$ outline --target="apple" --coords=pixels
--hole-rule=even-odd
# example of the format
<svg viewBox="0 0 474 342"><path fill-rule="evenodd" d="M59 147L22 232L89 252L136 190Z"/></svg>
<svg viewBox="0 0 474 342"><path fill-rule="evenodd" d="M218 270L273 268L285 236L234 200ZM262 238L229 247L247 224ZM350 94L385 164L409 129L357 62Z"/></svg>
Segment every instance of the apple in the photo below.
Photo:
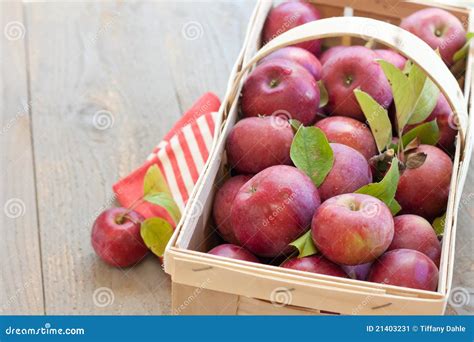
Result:
<svg viewBox="0 0 474 342"><path fill-rule="evenodd" d="M323 65L333 56L344 49L348 47L346 46L333 46L324 51L319 57L319 59L322 65Z"/></svg>
<svg viewBox="0 0 474 342"><path fill-rule="evenodd" d="M438 98L437 103L429 117L423 121L428 122L436 119L439 128L440 136L437 146L441 148L449 154L453 154L455 147L455 138L457 134L456 119L452 110L444 95L440 94ZM415 124L406 128L406 132L407 131L415 127Z"/></svg>
<svg viewBox="0 0 474 342"><path fill-rule="evenodd" d="M461 21L452 14L440 8L428 8L415 12L401 21L400 27L412 33L420 38L428 44L432 49L439 49L441 56L447 65L453 64L453 57L456 52L463 47L466 41L466 32Z"/></svg>
<svg viewBox="0 0 474 342"><path fill-rule="evenodd" d="M398 53L392 50L388 49L375 49L374 51L377 57L377 58L382 59L392 64L398 68L398 69L403 70L407 61L407 59Z"/></svg>
<svg viewBox="0 0 474 342"><path fill-rule="evenodd" d="M141 214L122 207L117 207L105 210L98 216L93 225L91 237L92 246L99 257L111 266L120 267L125 267L133 265L137 263L147 255L148 249L142 239L140 232L140 226L144 218Z"/></svg>
<svg viewBox="0 0 474 342"><path fill-rule="evenodd" d="M231 220L235 235L242 246L258 256L265 257L274 257L292 250L289 244L301 235L308 229L314 212L320 204L320 199L317 188L309 177L301 171L291 166L280 165L267 168L256 175L241 188L234 199L231 215Z"/></svg>
<svg viewBox="0 0 474 342"><path fill-rule="evenodd" d="M321 80L322 67L320 62L316 56L315 56L307 50L298 47L288 46L280 49L270 54L261 60L259 64L272 60L279 59L284 59L292 61L300 65L306 69L315 79L317 81Z"/></svg>
<svg viewBox="0 0 474 342"><path fill-rule="evenodd" d="M363 264L350 266L351 265L342 265L342 269L347 273L350 278L358 280L366 280L372 266L371 262Z"/></svg>
<svg viewBox="0 0 474 342"><path fill-rule="evenodd" d="M453 154L455 149L455 144L454 144L457 133L457 122L454 114L448 102L443 94L440 94L436 105L434 109L430 115L424 122L431 121L436 119L439 128L440 134L440 138L437 145L449 153Z"/></svg>
<svg viewBox="0 0 474 342"><path fill-rule="evenodd" d="M325 134L329 142L342 144L351 147L359 152L368 160L378 153L375 140L369 128L364 124L352 118L340 116L333 116L321 120L316 123L315 126L321 129Z"/></svg>
<svg viewBox="0 0 474 342"><path fill-rule="evenodd" d="M233 244L239 244L235 237L230 218L232 205L235 197L238 191L252 176L248 175L238 175L230 178L220 187L215 196L213 206L213 218L221 237L226 241Z"/></svg>
<svg viewBox="0 0 474 342"><path fill-rule="evenodd" d="M260 260L254 255L245 249L239 246L232 244L223 244L218 246L217 246L210 250L208 254L230 258L240 260L252 262L260 263Z"/></svg>
<svg viewBox="0 0 474 342"><path fill-rule="evenodd" d="M321 204L314 214L311 229L312 238L318 250L327 258L336 263L344 265L359 265L373 261L385 252L392 241L394 233L394 222L390 211L386 205L378 199L369 195L352 193L332 197Z"/></svg>
<svg viewBox="0 0 474 342"><path fill-rule="evenodd" d="M369 165L366 159L362 154L351 147L342 144L332 143L330 145L333 151L334 157L334 162L332 168L318 189L322 200L324 201L334 196L346 193L351 193L372 182L372 173Z"/></svg>
<svg viewBox="0 0 474 342"><path fill-rule="evenodd" d="M396 249L386 253L375 262L368 277L368 281L417 289L431 291L436 291L438 280L438 269L431 259L424 254L415 250L405 249Z"/></svg>
<svg viewBox="0 0 474 342"><path fill-rule="evenodd" d="M316 117L320 100L320 92L316 81L312 75L303 67L298 64L288 60L280 59L276 59L261 64L254 69L247 79L242 90L241 106L242 112L245 117L253 117L265 115L270 116L278 116L288 119L296 119L305 125L312 124Z"/></svg>
<svg viewBox="0 0 474 342"><path fill-rule="evenodd" d="M401 174L395 198L398 201L402 208L401 214L413 214L421 216L431 222L435 218L440 216L445 212L448 199L453 164L449 156L439 148L429 145L420 145L414 152L421 152L426 154L426 159L420 167L412 169L405 169Z"/></svg>
<svg viewBox="0 0 474 342"><path fill-rule="evenodd" d="M388 250L401 249L411 249L416 250L426 255L438 266L440 261L441 249L441 245L433 228L429 222L420 216L407 214L394 217L394 238Z"/></svg>
<svg viewBox="0 0 474 342"><path fill-rule="evenodd" d="M291 164L290 149L294 134L292 129L287 119L277 116L270 116L266 117L253 117L242 119L234 126L227 139L226 144L226 149L229 165L239 173L255 174L270 166L282 164L288 165Z"/></svg>
<svg viewBox="0 0 474 342"><path fill-rule="evenodd" d="M354 95L354 89L359 88L370 95L381 105L387 109L392 101L392 95L390 86L379 63L376 61L377 55L370 49L360 46L352 46L345 48L332 56L323 66L322 80L327 90L329 98L328 104L328 108L331 114L352 117L361 121L365 121L365 117Z"/></svg>
<svg viewBox="0 0 474 342"><path fill-rule="evenodd" d="M293 258L288 260L281 265L281 267L291 269L333 276L348 278L347 274L343 270L340 266L332 262L321 256L313 255L315 256L311 256L300 258Z"/></svg>
<svg viewBox="0 0 474 342"><path fill-rule="evenodd" d="M272 9L269 13L264 24L262 35L262 39L264 44L283 33L293 28L304 24L313 21L320 19L321 15L314 5L304 2L285 2ZM314 54L318 54L320 50L321 44L321 40L313 40L300 43L294 45L307 50Z"/></svg>

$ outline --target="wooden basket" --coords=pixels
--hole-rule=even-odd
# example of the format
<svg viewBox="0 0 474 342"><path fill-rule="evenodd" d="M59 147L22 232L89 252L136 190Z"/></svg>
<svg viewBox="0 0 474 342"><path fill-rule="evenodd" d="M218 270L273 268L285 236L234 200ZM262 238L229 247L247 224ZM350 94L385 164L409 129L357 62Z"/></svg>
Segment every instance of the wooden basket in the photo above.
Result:
<svg viewBox="0 0 474 342"><path fill-rule="evenodd" d="M417 37L387 22L398 24L401 18L429 5L410 2L397 2L397 11L389 10L394 1L369 1L319 0L314 2L326 17L361 15L379 20L358 17L325 19L303 25L278 36L259 50L261 29L271 6L271 1L261 1L257 3L243 49L236 64L237 71L231 79L220 111L222 124L220 132L204 171L165 253L165 270L172 277L172 305L174 314L387 314L393 315L424 314L444 314L452 278L457 214L472 147L472 118L467 115L468 97L472 84L472 60L474 52L471 46L464 82L464 95L450 71L432 49ZM242 85L249 72L261 58L281 47L316 38L323 38L331 44L355 44L362 39L372 39L396 50L419 65L441 89L457 116L460 130L456 140L456 148L440 267L440 274L437 292L426 291L310 273L219 257L204 253L218 243L211 221L211 212L214 194L225 176L225 140L238 117L238 100ZM443 6L459 18L469 30L473 31L473 16L470 10ZM345 7L350 3L352 8Z"/></svg>

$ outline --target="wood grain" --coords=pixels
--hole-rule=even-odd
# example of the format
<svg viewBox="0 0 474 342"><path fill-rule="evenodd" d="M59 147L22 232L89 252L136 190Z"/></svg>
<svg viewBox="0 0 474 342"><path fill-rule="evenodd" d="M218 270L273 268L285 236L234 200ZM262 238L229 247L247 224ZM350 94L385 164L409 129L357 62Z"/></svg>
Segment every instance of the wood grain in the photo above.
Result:
<svg viewBox="0 0 474 342"><path fill-rule="evenodd" d="M1 30L0 43L0 159L1 180L0 203L1 208L0 217L0 313L19 314L40 314L44 312L41 272L41 261L36 208L34 170L30 124L30 102L27 85L25 42L28 33L25 26L21 3L0 3L0 26Z"/></svg>
<svg viewBox="0 0 474 342"><path fill-rule="evenodd" d="M134 267L124 270L113 269L103 264L92 252L89 235L92 219L113 201L110 188L114 181L140 165L152 148L172 125L182 111L208 89L223 93L230 67L238 52L245 27L243 15L250 12L251 8L231 14L233 5L227 7L222 4L214 8L212 3L149 3L91 3L57 4L47 3L27 5L27 21L32 30L29 41L31 93L41 103L33 107L33 116L37 173L38 201L43 258L46 314L162 314L170 311L170 282L153 256ZM191 21L201 31L196 39L187 37L182 28ZM228 21L215 20L226 12ZM98 115L102 116L103 122L97 121Z"/></svg>
<svg viewBox="0 0 474 342"><path fill-rule="evenodd" d="M6 2L0 4L0 167L1 171L0 217L0 313L27 314L170 314L170 281L152 255L135 267L123 270L109 268L96 257L90 245L90 226L96 215L115 201L110 190L114 181L137 167L184 110L207 90L223 95L231 67L241 47L246 27L254 2L249 0L236 2L178 2L166 1L138 3L132 2L21 3ZM470 173L467 180L460 211L453 287L474 292L474 266L472 255L474 244L474 176ZM24 37L10 40L5 35L6 24L18 21L24 28ZM474 314L474 299L472 295L467 305L449 307L448 314ZM12 210L19 203L20 216Z"/></svg>

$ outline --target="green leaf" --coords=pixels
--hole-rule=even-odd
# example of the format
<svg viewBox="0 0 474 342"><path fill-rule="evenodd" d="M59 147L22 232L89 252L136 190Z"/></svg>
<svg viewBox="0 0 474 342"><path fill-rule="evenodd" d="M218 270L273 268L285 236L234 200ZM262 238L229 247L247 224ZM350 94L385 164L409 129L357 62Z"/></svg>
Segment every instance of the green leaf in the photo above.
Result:
<svg viewBox="0 0 474 342"><path fill-rule="evenodd" d="M144 241L146 246L157 256L162 257L164 253L167 244L171 237L173 233L173 229L169 222L161 218L153 217L146 220L142 222L140 232L141 236Z"/></svg>
<svg viewBox="0 0 474 342"><path fill-rule="evenodd" d="M376 183L372 183L364 186L356 191L355 192L357 193L370 195L379 199L385 203L389 207L393 214L395 214L401 209L399 205L394 198L397 189L398 183L400 176L397 158L393 158L391 165L384 177L380 182Z"/></svg>
<svg viewBox="0 0 474 342"><path fill-rule="evenodd" d="M406 62L404 67L403 72L407 77L410 72L411 68L412 68L414 63L410 60L406 60L408 61Z"/></svg>
<svg viewBox="0 0 474 342"><path fill-rule="evenodd" d="M153 204L158 205L166 209L176 223L178 223L181 217L181 213L179 208L171 195L163 192L157 193L151 193L145 196L143 199L148 202Z"/></svg>
<svg viewBox="0 0 474 342"><path fill-rule="evenodd" d="M425 120L432 112L436 105L440 93L439 89L433 81L428 77L424 71L415 64L412 64L408 77L414 88L415 94L419 94L413 111L408 120L408 124L416 124Z"/></svg>
<svg viewBox="0 0 474 342"><path fill-rule="evenodd" d="M321 80L317 82L319 87L320 93L320 99L319 108L321 108L327 105L329 98L329 96L326 88L322 80Z"/></svg>
<svg viewBox="0 0 474 342"><path fill-rule="evenodd" d="M359 104L369 124L371 130L375 139L378 150L381 152L388 146L389 146L392 140L392 127L387 111L368 94L359 89L355 89L354 93Z"/></svg>
<svg viewBox="0 0 474 342"><path fill-rule="evenodd" d="M389 208L393 216L394 216L400 212L402 208L396 199L394 198L388 205Z"/></svg>
<svg viewBox="0 0 474 342"><path fill-rule="evenodd" d="M334 157L333 152L325 135L320 129L313 126L309 127L305 127L301 126L293 139L290 151L290 156L296 167L306 173L312 180L316 186L320 186L331 169L334 162Z"/></svg>
<svg viewBox="0 0 474 342"><path fill-rule="evenodd" d="M291 128L292 126L293 133L296 133L302 125L302 123L296 119L290 119L289 121Z"/></svg>
<svg viewBox="0 0 474 342"><path fill-rule="evenodd" d="M474 36L474 32L468 32L466 35L466 42L463 47L456 52L453 56L453 62L455 63L466 58L468 54L470 45L470 41Z"/></svg>
<svg viewBox="0 0 474 342"><path fill-rule="evenodd" d="M318 253L316 246L314 244L311 234L311 230L308 230L307 232L291 243L290 244L290 245L295 247L298 249L299 253L297 257L300 258L313 255Z"/></svg>
<svg viewBox="0 0 474 342"><path fill-rule="evenodd" d="M446 213L445 213L440 217L436 218L433 222L432 225L435 231L438 236L442 236L444 233L445 226L446 222Z"/></svg>
<svg viewBox="0 0 474 342"><path fill-rule="evenodd" d="M392 64L383 60L378 60L378 62L381 66L390 84L395 104L397 115L397 121L399 130L402 131L409 119L415 107L418 96L416 93L412 83L404 73ZM411 65L410 72L413 67Z"/></svg>
<svg viewBox="0 0 474 342"><path fill-rule="evenodd" d="M167 193L171 195L171 193L167 184L166 180L161 171L157 165L151 165L148 169L143 182L143 188L144 196L147 196L149 194L161 192Z"/></svg>
<svg viewBox="0 0 474 342"><path fill-rule="evenodd" d="M439 140L440 136L439 128L436 119L431 121L424 123L415 127L403 135L402 139L403 143L403 146L407 146L412 140L418 137L421 144L436 145Z"/></svg>

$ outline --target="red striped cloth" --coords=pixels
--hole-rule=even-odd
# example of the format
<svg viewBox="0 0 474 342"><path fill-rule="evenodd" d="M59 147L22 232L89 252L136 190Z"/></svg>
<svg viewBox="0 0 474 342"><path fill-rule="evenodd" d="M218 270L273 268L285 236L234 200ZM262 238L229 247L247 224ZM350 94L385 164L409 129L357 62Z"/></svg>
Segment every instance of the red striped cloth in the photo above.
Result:
<svg viewBox="0 0 474 342"><path fill-rule="evenodd" d="M206 93L187 111L154 149L143 165L112 186L118 202L125 207L129 207L143 195L143 179L149 167L154 164L158 165L164 175L176 202L182 211L188 199L209 155L213 140L217 115L220 105L219 99L212 93ZM147 203L142 203L134 209L145 217L163 217L172 223L172 219L164 209L158 206Z"/></svg>

